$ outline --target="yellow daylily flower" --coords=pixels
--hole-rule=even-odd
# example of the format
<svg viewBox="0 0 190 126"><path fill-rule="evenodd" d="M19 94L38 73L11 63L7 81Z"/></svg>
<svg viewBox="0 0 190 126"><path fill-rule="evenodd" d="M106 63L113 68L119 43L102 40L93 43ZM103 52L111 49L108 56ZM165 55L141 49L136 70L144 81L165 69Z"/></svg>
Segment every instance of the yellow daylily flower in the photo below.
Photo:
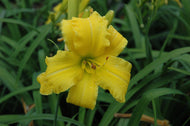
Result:
<svg viewBox="0 0 190 126"><path fill-rule="evenodd" d="M56 55L52 57L46 57L47 70L43 73L38 76L37 80L41 84L40 93L44 95L48 95L52 93L58 94L65 91L69 89L68 97L67 98L67 102L83 107L93 109L95 106L98 93L98 86L110 91L111 95L118 101L122 103L125 102L125 97L130 79L131 74L130 73L132 65L127 61L118 57L117 57L120 53L125 47L128 41L116 30L110 25L108 28L108 22L105 18L100 16L97 12L93 12L89 18L72 18L72 20L63 20L61 23L61 28L65 42L69 50L64 51L58 50Z"/></svg>

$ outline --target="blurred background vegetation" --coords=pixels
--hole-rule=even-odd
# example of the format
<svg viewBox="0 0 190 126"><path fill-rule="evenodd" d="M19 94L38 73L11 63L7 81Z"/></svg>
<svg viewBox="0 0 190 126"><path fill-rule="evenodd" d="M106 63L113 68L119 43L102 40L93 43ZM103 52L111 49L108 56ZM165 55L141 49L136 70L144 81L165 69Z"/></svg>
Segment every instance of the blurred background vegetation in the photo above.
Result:
<svg viewBox="0 0 190 126"><path fill-rule="evenodd" d="M56 43L60 49L64 49L64 44L56 39L61 37L61 33L57 25L57 21L67 17L67 13L62 13L58 20L46 25L45 23L53 9L61 0L1 0L0 3L0 126L14 125L21 126L29 125L32 126L50 126L55 125L55 120L57 120L57 125L62 126L78 125L87 126L144 126L159 125L163 125L180 126L186 126L190 125L190 49L190 0L122 0L91 0L88 5L103 16L110 10L115 10L115 15L112 24L122 35L128 39L128 44L120 56L133 64L131 80L126 98L126 102L123 104L116 102L108 92L99 88L99 93L96 108L92 110L79 107L66 103L67 92L62 93L60 96L55 95L45 96L40 95L39 90L40 86L36 79L37 75L45 70L46 66L44 60L46 56L51 56L56 53L57 48L50 40ZM127 113L129 117L121 118L124 116L116 113ZM147 115L149 119L145 119L144 115Z"/></svg>

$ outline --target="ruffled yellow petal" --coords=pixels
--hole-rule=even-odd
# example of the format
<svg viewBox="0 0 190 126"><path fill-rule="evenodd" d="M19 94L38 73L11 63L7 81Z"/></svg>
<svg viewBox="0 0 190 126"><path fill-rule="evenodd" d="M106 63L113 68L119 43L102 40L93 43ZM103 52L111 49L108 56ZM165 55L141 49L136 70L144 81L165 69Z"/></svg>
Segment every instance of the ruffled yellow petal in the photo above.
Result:
<svg viewBox="0 0 190 126"><path fill-rule="evenodd" d="M74 35L74 31L72 29L72 20L62 20L61 24L61 28L63 35L65 43L66 46L69 51L74 51L74 47L73 42L74 44L73 40L74 41L73 37Z"/></svg>
<svg viewBox="0 0 190 126"><path fill-rule="evenodd" d="M95 83L94 80L94 76L91 74L89 74L85 73L81 81L80 80L78 84L77 84L71 88L70 87L69 93L67 98L67 102L70 103L83 107L91 109L95 109L94 108L96 104L96 102L98 91L98 87Z"/></svg>
<svg viewBox="0 0 190 126"><path fill-rule="evenodd" d="M113 56L109 56L111 57L107 58L107 61L103 67L96 71L97 84L104 89L105 89L109 90L113 97L118 101L122 103L125 102L125 97L127 90L130 79L130 73L132 65L128 62L120 58Z"/></svg>
<svg viewBox="0 0 190 126"><path fill-rule="evenodd" d="M47 57L46 59L47 69L45 73L41 78L42 78L41 81L39 81L41 84L41 91L44 90L45 84L46 82L51 87L53 92L58 94L58 93L66 91L68 89L74 85L81 79L83 72L80 66L81 59L80 58L80 57L75 54L71 52L63 51L58 51L56 55L52 57ZM40 93L44 94L43 92Z"/></svg>
<svg viewBox="0 0 190 126"><path fill-rule="evenodd" d="M51 83L47 81L46 77L46 73L44 72L42 73L37 77L37 81L41 84L40 93L44 95L47 95L52 94L53 88Z"/></svg>
<svg viewBox="0 0 190 126"><path fill-rule="evenodd" d="M110 25L108 29L108 31L110 34L109 38L110 44L110 45L105 52L105 54L116 56L118 56L125 47L127 45L128 41L118 32L117 31L117 30L113 28L114 27Z"/></svg>
<svg viewBox="0 0 190 126"><path fill-rule="evenodd" d="M107 47L111 44L110 43L108 39L109 34L107 30L107 21L96 12L95 12L88 18L72 18L72 20L63 20L61 24L62 24L61 29L66 43L70 51L73 51L82 56L87 57L96 57L102 55Z"/></svg>

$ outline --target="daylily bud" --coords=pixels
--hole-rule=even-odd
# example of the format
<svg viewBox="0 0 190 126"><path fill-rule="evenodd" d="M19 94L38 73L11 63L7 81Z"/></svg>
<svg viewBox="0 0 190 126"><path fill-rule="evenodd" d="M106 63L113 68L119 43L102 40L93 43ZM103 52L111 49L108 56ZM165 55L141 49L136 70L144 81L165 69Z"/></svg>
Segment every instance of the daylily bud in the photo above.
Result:
<svg viewBox="0 0 190 126"><path fill-rule="evenodd" d="M90 0L81 0L79 7L79 12L82 12L88 4Z"/></svg>
<svg viewBox="0 0 190 126"><path fill-rule="evenodd" d="M114 16L114 11L113 10L109 10L105 16L104 15L105 19L109 20L108 21L108 25L110 25Z"/></svg>
<svg viewBox="0 0 190 126"><path fill-rule="evenodd" d="M66 8L67 10L68 0L63 0L61 4L60 11L60 12L64 13L62 12L65 12Z"/></svg>
<svg viewBox="0 0 190 126"><path fill-rule="evenodd" d="M49 17L52 22L55 22L55 13L54 12L50 12Z"/></svg>
<svg viewBox="0 0 190 126"><path fill-rule="evenodd" d="M78 17L86 18L89 17L91 13L91 9L93 8L89 7L85 9L81 16Z"/></svg>
<svg viewBox="0 0 190 126"><path fill-rule="evenodd" d="M69 0L68 3L68 19L72 19L72 17L78 17L79 11L79 4L80 0Z"/></svg>

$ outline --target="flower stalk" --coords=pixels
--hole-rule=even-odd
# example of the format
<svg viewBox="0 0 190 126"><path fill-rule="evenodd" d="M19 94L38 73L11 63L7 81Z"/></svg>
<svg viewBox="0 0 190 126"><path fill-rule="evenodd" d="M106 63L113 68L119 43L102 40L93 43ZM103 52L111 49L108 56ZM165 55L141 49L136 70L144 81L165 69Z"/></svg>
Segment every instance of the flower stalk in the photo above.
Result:
<svg viewBox="0 0 190 126"><path fill-rule="evenodd" d="M57 124L58 109L60 100L60 94L58 94L57 97L57 102L55 110L55 114L54 121L54 126L58 125Z"/></svg>
<svg viewBox="0 0 190 126"><path fill-rule="evenodd" d="M68 0L68 19L72 19L72 17L78 17L79 12L79 8L80 0Z"/></svg>

